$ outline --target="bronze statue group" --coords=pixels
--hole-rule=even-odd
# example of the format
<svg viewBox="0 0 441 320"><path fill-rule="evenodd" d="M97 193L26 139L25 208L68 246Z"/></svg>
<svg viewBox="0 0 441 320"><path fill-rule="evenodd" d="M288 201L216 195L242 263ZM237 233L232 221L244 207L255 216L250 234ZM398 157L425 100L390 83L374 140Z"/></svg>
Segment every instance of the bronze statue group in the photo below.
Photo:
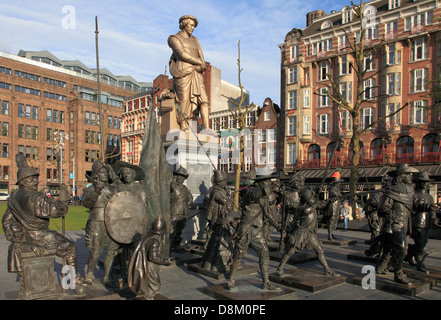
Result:
<svg viewBox="0 0 441 320"><path fill-rule="evenodd" d="M64 236L48 229L49 219L65 216L67 212L67 189L62 187L58 198L49 197L38 191L38 169L29 166L21 154L17 154L16 159L19 169L17 173L18 189L8 200L8 207L2 220L7 240L11 242L8 254L8 271L17 273L22 283L23 271L20 254L26 251L34 252L36 256L52 249L55 255L66 258L67 263L76 269L77 286L87 287L93 285L94 273L100 255L104 249L104 284L110 287L122 281L136 294L152 300L160 290L160 267L173 264L170 253L178 250L194 197L184 184L189 175L182 166L173 172L174 179L170 186L170 229L160 216L152 221L141 220L147 213L148 196L139 182L146 176L140 167L120 161L112 165L105 164L97 160L93 163L91 175L87 176L91 184L83 193L83 205L91 210L85 230L85 241L89 254L84 279L77 270L76 245ZM253 183L242 190L239 207L234 204L233 195L227 186L227 175L224 171L214 170L212 177L213 186L207 192L204 201L204 211L207 222L205 250L202 257L201 268L225 274L227 290L235 290L235 278L248 248L253 248L257 253L264 291L281 291L269 281L269 234L275 230L280 233L279 251L284 253L275 274L284 277L284 266L297 250L313 249L323 267L325 276L338 276L329 266L317 234L319 213L323 213L323 222L327 223L329 240L335 239L332 233L338 220L341 199L346 197L339 188L342 179L334 174L329 181L329 196L327 200L319 200L320 188L305 186L305 180L301 172L288 179L275 180L275 175L256 176ZM435 213L439 209L429 192L430 178L426 171L421 172L405 164L400 164L383 179L383 187L372 194L364 206L372 234L369 249L365 251L367 256L378 258L376 272L383 274L393 269L395 282L407 285L411 283L403 271L403 261L407 261L421 271L427 272L424 262L427 255L425 251L430 229L440 225ZM120 192L130 193L136 205L122 201L110 204ZM120 264L120 274L117 280L112 273L113 264ZM133 215L127 221L125 215ZM141 227L139 221L145 221Z"/></svg>

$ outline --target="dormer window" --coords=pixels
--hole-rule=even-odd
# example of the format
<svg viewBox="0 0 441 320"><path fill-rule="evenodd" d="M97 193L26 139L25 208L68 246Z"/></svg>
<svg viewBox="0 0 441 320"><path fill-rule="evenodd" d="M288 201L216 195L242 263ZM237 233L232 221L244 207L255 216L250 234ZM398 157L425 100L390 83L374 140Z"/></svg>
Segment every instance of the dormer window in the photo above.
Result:
<svg viewBox="0 0 441 320"><path fill-rule="evenodd" d="M323 22L321 26L321 30L328 29L326 28L331 28L333 25L331 21L329 20L327 20Z"/></svg>
<svg viewBox="0 0 441 320"><path fill-rule="evenodd" d="M352 21L352 10L351 6L347 6L342 9L342 22L343 24L348 23Z"/></svg>
<svg viewBox="0 0 441 320"><path fill-rule="evenodd" d="M394 9L400 7L400 0L389 0L389 10Z"/></svg>

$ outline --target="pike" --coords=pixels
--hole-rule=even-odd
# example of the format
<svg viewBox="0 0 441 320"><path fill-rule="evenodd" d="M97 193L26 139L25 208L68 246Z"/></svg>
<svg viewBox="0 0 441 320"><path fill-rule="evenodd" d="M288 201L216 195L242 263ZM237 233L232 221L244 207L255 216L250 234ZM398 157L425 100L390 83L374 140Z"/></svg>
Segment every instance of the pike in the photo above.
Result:
<svg viewBox="0 0 441 320"><path fill-rule="evenodd" d="M286 226L287 215L286 208L286 192L285 187L286 186L282 185L283 189L282 208L282 216L281 233L279 245L278 250L279 253L283 252L285 249Z"/></svg>

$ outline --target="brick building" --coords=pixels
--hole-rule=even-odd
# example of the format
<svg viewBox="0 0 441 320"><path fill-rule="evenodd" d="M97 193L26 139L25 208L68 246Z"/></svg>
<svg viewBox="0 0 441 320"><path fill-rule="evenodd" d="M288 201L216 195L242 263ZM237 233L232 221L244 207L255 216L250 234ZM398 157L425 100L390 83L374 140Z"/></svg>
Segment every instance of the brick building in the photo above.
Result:
<svg viewBox="0 0 441 320"><path fill-rule="evenodd" d="M407 107L391 117L381 121L361 136L362 158L360 165L367 166L372 182L386 172L388 167L402 162L425 167L433 177L441 177L440 151L441 114L439 110L428 110L435 103L430 95L431 82L441 71L441 30L438 18L441 13L439 0L406 1L402 0L375 0L365 4L365 15L374 22L366 27L365 44L367 51L382 42L383 47L376 56L366 55L364 59L367 71L362 94L363 102L360 112L360 127L363 128L395 111L407 103ZM324 94L331 80L339 86L343 99L353 104L356 98L356 75L352 68L354 59L347 42L360 36L360 25L351 6L346 6L341 11L328 14L320 10L307 14L307 27L300 29L293 28L286 36L284 43L280 45L281 53L281 107L284 113L285 130L284 172L292 172L296 169L310 169L308 175L320 179L324 170L312 170L325 168L334 145L338 138L343 140L343 148L337 153L332 167L343 168L342 173L348 172L352 159L351 141L352 119L346 110L340 109ZM386 168L384 172L375 171L380 167Z"/></svg>
<svg viewBox="0 0 441 320"><path fill-rule="evenodd" d="M116 76L104 68L100 73L101 81L102 120L100 119L97 98L97 90L96 69L90 69L79 61L63 61L46 51L21 51L17 56L0 51L0 119L1 125L0 190L9 192L15 189L17 169L15 161L15 154L21 152L26 155L32 165L40 169L40 189L49 186L56 192L60 182L59 167L54 153L59 150L59 137L63 136L63 182L77 189L79 195L86 184L84 173L91 169L92 162L98 157L101 136L99 122L103 120L103 135L107 155L113 154L113 159L120 157L120 141L123 99L152 86L145 83L138 83L133 78Z"/></svg>

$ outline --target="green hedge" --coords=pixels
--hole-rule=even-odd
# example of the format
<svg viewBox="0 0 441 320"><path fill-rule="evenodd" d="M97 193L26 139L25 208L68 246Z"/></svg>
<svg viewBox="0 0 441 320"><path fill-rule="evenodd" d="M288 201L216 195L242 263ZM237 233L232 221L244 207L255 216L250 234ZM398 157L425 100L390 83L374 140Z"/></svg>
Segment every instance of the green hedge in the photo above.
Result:
<svg viewBox="0 0 441 320"><path fill-rule="evenodd" d="M82 230L85 228L89 215L89 209L81 206L69 206L69 211L65 218L65 231L74 230ZM62 231L62 221L61 217L56 219L50 219L49 229L53 230ZM2 219L7 207L7 202L2 202L4 203L0 203L0 215ZM0 227L0 233L4 233L2 225Z"/></svg>

